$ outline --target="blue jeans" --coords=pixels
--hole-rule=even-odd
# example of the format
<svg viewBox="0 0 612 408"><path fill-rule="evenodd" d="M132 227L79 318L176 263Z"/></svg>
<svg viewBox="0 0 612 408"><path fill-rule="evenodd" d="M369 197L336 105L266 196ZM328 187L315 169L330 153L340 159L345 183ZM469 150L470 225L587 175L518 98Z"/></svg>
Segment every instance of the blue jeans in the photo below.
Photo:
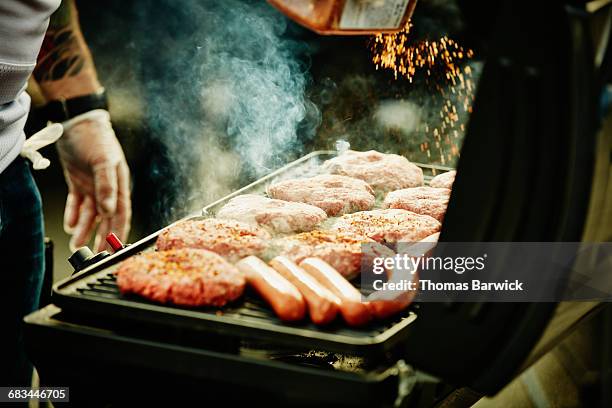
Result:
<svg viewBox="0 0 612 408"><path fill-rule="evenodd" d="M44 232L41 197L30 171L29 162L19 156L9 167L0 174L0 335L4 340L5 345L0 348L0 386L29 386L32 373L32 366L25 352L23 339L22 320L24 316L37 309L40 295L44 272Z"/></svg>

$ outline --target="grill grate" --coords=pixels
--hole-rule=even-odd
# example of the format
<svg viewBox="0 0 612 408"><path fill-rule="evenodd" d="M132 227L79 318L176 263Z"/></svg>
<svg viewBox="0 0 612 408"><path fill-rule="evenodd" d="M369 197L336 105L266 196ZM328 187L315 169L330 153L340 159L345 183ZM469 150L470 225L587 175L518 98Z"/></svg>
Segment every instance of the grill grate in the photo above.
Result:
<svg viewBox="0 0 612 408"><path fill-rule="evenodd" d="M346 326L340 317L332 324L324 327L320 327L306 322L289 324L278 319L272 310L263 299L249 289L247 289L242 299L226 306L221 309L211 308L189 308L172 305L160 305L142 298L136 295L129 294L125 295L120 292L116 282L116 277L111 267L111 271L106 270L97 274L91 278L75 283L73 288L75 296L95 300L105 300L123 302L127 305L147 305L157 308L161 307L171 311L180 310L200 314L202 318L213 316L243 320L247 319L260 324L270 324L302 330L312 330L323 334L327 333L336 336L343 336L363 340L383 335L391 328L399 324L406 323L413 320L415 316L410 310L390 320L374 322L362 328L353 328Z"/></svg>
<svg viewBox="0 0 612 408"><path fill-rule="evenodd" d="M247 288L241 299L222 308L191 308L157 304L133 294L122 294L118 289L114 272L119 260L147 249L151 243L146 241L132 245L119 259L106 258L92 270L86 270L57 285L54 289L54 302L64 310L84 316L90 316L110 321L118 321L144 325L155 330L171 327L186 332L212 334L233 339L252 340L276 346L302 350L316 349L339 353L373 357L380 356L393 350L407 335L406 327L416 318L416 314L410 309L388 320L372 322L368 325L358 328L348 327L339 316L332 324L321 327L310 323L307 318L303 322L291 323L282 322L260 296Z"/></svg>
<svg viewBox="0 0 612 408"><path fill-rule="evenodd" d="M315 349L346 354L376 356L389 352L406 338L408 326L417 316L411 309L386 321L375 321L362 328L350 328L339 318L330 325L319 327L306 322L288 324L279 320L261 298L248 290L240 300L221 309L201 308L196 309L157 304L133 295L124 295L119 292L113 272L118 262L152 247L159 231L102 261L55 285L53 294L55 303L63 309L83 315L90 315L104 319L120 319L125 321L162 327L172 327L187 331L196 331L216 334L233 338L263 341L271 345L285 346L310 350ZM266 186L274 180L291 176L309 174L319 168L321 162L335 156L334 152L314 152L211 204L202 210L204 214L214 214L218 208L235 196L241 194L265 192ZM446 171L451 169L417 164L424 169L426 181L437 171Z"/></svg>

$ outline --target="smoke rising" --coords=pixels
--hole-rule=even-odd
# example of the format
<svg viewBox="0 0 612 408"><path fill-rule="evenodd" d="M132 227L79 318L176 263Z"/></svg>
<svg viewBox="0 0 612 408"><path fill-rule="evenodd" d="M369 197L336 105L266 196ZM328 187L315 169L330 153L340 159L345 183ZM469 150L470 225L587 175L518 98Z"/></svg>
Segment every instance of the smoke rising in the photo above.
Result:
<svg viewBox="0 0 612 408"><path fill-rule="evenodd" d="M164 160L152 163L153 182L159 184L158 211L166 221L176 218L230 192L244 182L267 173L303 152L303 139L312 137L321 121L318 110L304 95L310 79L307 73L308 49L305 44L286 36L287 19L263 1L215 0L190 0L178 2L167 0L150 2L153 11L143 11L141 25L149 25L147 32L141 39L150 55L141 61L156 61L143 67L147 99L148 120L153 137ZM161 23L156 27L150 27L152 21Z"/></svg>
<svg viewBox="0 0 612 408"><path fill-rule="evenodd" d="M409 134L415 131L419 125L420 117L420 108L413 102L402 100L386 100L381 102L380 102L374 114L374 119L383 127L388 130L397 129L404 133Z"/></svg>

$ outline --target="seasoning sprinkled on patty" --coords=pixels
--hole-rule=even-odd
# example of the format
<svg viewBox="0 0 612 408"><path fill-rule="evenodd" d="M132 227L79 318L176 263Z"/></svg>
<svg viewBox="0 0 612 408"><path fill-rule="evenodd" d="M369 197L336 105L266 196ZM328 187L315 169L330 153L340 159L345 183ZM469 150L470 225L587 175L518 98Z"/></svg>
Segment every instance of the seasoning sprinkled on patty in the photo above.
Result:
<svg viewBox="0 0 612 408"><path fill-rule="evenodd" d="M116 272L118 286L123 294L133 293L153 301L161 303L168 303L184 306L221 306L240 297L244 291L245 279L242 273L218 254L200 249L184 248L154 252L148 252L130 257L121 263Z"/></svg>
<svg viewBox="0 0 612 408"><path fill-rule="evenodd" d="M386 209L380 210L365 211L346 215L339 218L332 229L341 232L347 232L366 236L378 242L386 242L390 243L401 242L416 242L430 235L439 231L441 226L440 222L430 216L417 214L410 211L399 209Z"/></svg>
<svg viewBox="0 0 612 408"><path fill-rule="evenodd" d="M233 262L250 255L258 255L265 250L271 237L269 233L263 229L256 226L233 220L222 220L210 218L199 220L187 220L165 229L159 236L156 243L157 250L164 250L182 248L193 248L206 249L216 253Z"/></svg>
<svg viewBox="0 0 612 408"><path fill-rule="evenodd" d="M359 273L364 256L393 256L393 252L385 246L379 244L365 236L348 232L321 231L317 230L290 236L282 241L283 249L282 254L293 261L298 263L307 258L314 257L322 259L329 264L345 277L350 278ZM364 249L368 252L364 254Z"/></svg>

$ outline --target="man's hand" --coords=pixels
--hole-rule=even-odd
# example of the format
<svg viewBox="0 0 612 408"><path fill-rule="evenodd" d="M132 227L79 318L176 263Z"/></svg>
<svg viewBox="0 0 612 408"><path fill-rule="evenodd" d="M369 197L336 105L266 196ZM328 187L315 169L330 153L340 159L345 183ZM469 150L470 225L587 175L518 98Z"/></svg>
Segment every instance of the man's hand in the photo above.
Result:
<svg viewBox="0 0 612 408"><path fill-rule="evenodd" d="M64 228L72 237L70 243L72 249L85 245L97 227L95 249L99 251L105 248L105 238L108 232L113 231L122 239L126 239L129 231L131 212L129 170L123 152L111 126L108 112L104 110L92 110L63 123L65 132L57 145L69 190L64 217ZM34 72L42 93L47 101L66 100L81 96L99 93L101 88L91 54L82 34L74 0L62 0L62 4L52 16Z"/></svg>
<svg viewBox="0 0 612 408"><path fill-rule="evenodd" d="M129 170L123 152L112 128L108 112L104 110L94 110L70 120L64 123L64 135L57 143L60 159L63 165L66 180L69 188L64 217L64 227L67 233L72 234L70 245L72 250L87 244L97 225L97 232L94 246L96 251L105 249L105 237L110 231L114 232L122 239L126 239L129 231L131 217L130 180Z"/></svg>

